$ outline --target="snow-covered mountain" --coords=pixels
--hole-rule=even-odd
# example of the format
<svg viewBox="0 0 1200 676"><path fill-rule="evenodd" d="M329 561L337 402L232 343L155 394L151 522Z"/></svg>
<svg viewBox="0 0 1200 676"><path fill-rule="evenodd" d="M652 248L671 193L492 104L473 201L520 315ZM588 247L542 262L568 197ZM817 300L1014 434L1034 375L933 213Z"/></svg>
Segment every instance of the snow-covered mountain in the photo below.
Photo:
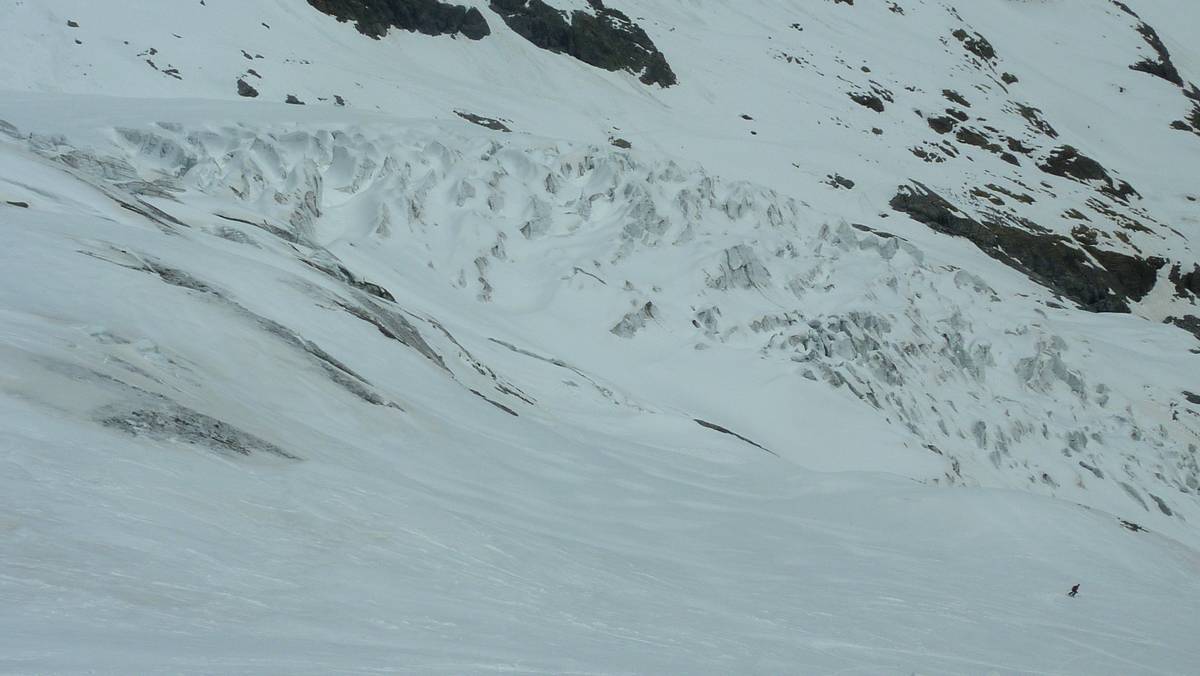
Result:
<svg viewBox="0 0 1200 676"><path fill-rule="evenodd" d="M1200 596L1200 256L1193 241L1200 229L1200 7L1184 0L738 0L174 0L168 1L0 0L0 671L16 673L1071 673L1192 673Z"/></svg>

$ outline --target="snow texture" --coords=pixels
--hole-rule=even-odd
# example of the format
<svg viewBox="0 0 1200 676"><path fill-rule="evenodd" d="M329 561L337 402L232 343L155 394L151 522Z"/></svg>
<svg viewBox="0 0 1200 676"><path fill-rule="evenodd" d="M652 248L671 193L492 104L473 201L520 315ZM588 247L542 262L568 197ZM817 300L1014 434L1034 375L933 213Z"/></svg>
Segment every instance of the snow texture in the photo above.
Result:
<svg viewBox="0 0 1200 676"><path fill-rule="evenodd" d="M1191 674L1200 597L1200 418L1196 296L1199 136L1177 125L1200 100L1199 11L1187 2L826 2L605 2L644 29L679 78L665 89L538 48L474 0L493 32L479 40L393 31L375 40L299 1L133 3L0 0L0 672L10 673L1097 674ZM1123 312L1093 312L1069 292L1087 285ZM595 14L591 3L563 0L552 7ZM897 211L897 194L926 201Z"/></svg>

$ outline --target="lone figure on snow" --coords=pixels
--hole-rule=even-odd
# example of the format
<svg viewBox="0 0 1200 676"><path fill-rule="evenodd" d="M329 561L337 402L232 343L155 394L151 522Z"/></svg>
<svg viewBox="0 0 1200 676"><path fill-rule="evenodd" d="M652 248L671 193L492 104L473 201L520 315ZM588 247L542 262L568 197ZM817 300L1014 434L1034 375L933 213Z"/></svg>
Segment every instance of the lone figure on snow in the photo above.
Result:
<svg viewBox="0 0 1200 676"><path fill-rule="evenodd" d="M1080 588L1080 584L1076 583L1078 584L1073 585L1073 586L1068 594L1071 598L1076 596Z"/></svg>

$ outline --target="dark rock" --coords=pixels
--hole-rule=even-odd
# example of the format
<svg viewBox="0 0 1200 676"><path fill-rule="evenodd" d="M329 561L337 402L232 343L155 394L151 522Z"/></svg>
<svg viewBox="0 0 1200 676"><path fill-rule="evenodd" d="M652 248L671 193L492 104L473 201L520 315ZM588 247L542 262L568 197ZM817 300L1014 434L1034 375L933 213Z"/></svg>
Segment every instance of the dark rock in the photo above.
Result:
<svg viewBox="0 0 1200 676"><path fill-rule="evenodd" d="M1002 160L1011 164L1019 166L1019 162L1015 156L1008 152L1004 151L1002 147L977 130L966 127L962 127L957 132L955 138L961 143L968 145L975 146L999 156Z"/></svg>
<svg viewBox="0 0 1200 676"><path fill-rule="evenodd" d="M1117 519L1121 526L1133 532L1146 532L1146 529L1138 524L1124 519Z"/></svg>
<svg viewBox="0 0 1200 676"><path fill-rule="evenodd" d="M609 141L614 146L623 149L629 149L633 146L628 140L621 138L614 138Z"/></svg>
<svg viewBox="0 0 1200 676"><path fill-rule="evenodd" d="M285 103L295 105L305 105L304 102L299 99L293 94L288 94L285 100Z"/></svg>
<svg viewBox="0 0 1200 676"><path fill-rule="evenodd" d="M851 92L847 95L857 103L863 106L881 113L885 111L885 106L882 100L877 96L870 94Z"/></svg>
<svg viewBox="0 0 1200 676"><path fill-rule="evenodd" d="M730 435L746 443L778 457L778 454L747 438L722 426L697 418L693 420L702 427L724 434Z"/></svg>
<svg viewBox="0 0 1200 676"><path fill-rule="evenodd" d="M1186 119L1192 128L1200 133L1200 100L1199 102L1194 103L1191 111Z"/></svg>
<svg viewBox="0 0 1200 676"><path fill-rule="evenodd" d="M1033 129L1042 133L1051 138L1057 138L1058 134L1054 128L1042 118L1040 109L1018 103L1014 104L1019 114L1026 119L1026 120Z"/></svg>
<svg viewBox="0 0 1200 676"><path fill-rule="evenodd" d="M825 183L835 188L853 189L855 185L855 182L838 174L832 174L827 177Z"/></svg>
<svg viewBox="0 0 1200 676"><path fill-rule="evenodd" d="M1098 243L1099 231L1093 228L1080 225L1072 228L1072 237L1077 241L1084 245L1093 246Z"/></svg>
<svg viewBox="0 0 1200 676"><path fill-rule="evenodd" d="M1169 273L1168 278L1175 286L1177 296L1181 298L1190 298L1200 299L1200 265L1193 265L1193 269L1189 272L1183 273L1181 264L1175 264Z"/></svg>
<svg viewBox="0 0 1200 676"><path fill-rule="evenodd" d="M985 135L978 131L969 127L965 127L958 130L955 137L960 143L990 150L995 149L999 150L999 146L991 142Z"/></svg>
<svg viewBox="0 0 1200 676"><path fill-rule="evenodd" d="M1129 67L1134 70L1147 73L1163 79L1182 88L1184 83L1178 71L1172 61L1169 53L1154 29L1145 23L1139 23L1137 29L1147 44L1155 51L1157 59L1145 59Z"/></svg>
<svg viewBox="0 0 1200 676"><path fill-rule="evenodd" d="M677 78L663 55L643 30L622 12L605 7L602 0L587 0L596 14L575 10L569 15L548 5L541 0L491 0L490 6L512 30L539 48L568 55L590 65L611 71L625 71L640 75L640 81L647 85L656 84L664 88L677 84Z"/></svg>
<svg viewBox="0 0 1200 676"><path fill-rule="evenodd" d="M377 39L383 37L391 27L432 36L460 34L472 40L478 40L490 35L491 31L487 21L477 9L445 3L438 0L309 0L309 4L321 12L334 16L340 21L354 21L358 30L365 35Z"/></svg>
<svg viewBox="0 0 1200 676"><path fill-rule="evenodd" d="M1175 326L1191 333L1198 339L1200 339L1200 317L1193 315L1185 315L1181 317L1167 317L1163 322Z"/></svg>
<svg viewBox="0 0 1200 676"><path fill-rule="evenodd" d="M964 107L970 108L971 104L962 96L956 91L948 89L944 89L942 93L945 98L955 103Z"/></svg>
<svg viewBox="0 0 1200 676"><path fill-rule="evenodd" d="M1036 201L1033 197L1027 194L1017 192L996 184L987 184L987 188L992 191L1005 195L1018 202L1025 204L1032 204Z"/></svg>
<svg viewBox="0 0 1200 676"><path fill-rule="evenodd" d="M966 238L991 257L1024 273L1032 279L1080 305L1085 310L1096 312L1129 312L1128 301L1141 299L1153 286L1157 271L1166 263L1161 259L1141 259L1092 247L1077 247L1064 237L1050 233L1029 222L1022 228L995 222L980 222L971 218L919 182L912 186L902 186L890 203L893 209L903 213L941 233Z"/></svg>
<svg viewBox="0 0 1200 676"><path fill-rule="evenodd" d="M999 197L979 188L971 188L971 195L988 201L997 206L1004 206L1004 201Z"/></svg>
<svg viewBox="0 0 1200 676"><path fill-rule="evenodd" d="M1122 11L1131 16L1135 18L1140 18L1129 6L1119 0L1111 0L1112 4L1119 8Z"/></svg>
<svg viewBox="0 0 1200 676"><path fill-rule="evenodd" d="M852 227L863 232L867 232L884 239L890 239L897 238L897 236L889 232L870 227L863 224L855 223L851 223Z"/></svg>
<svg viewBox="0 0 1200 676"><path fill-rule="evenodd" d="M1138 301L1145 297L1154 287L1158 278L1158 271L1166 265L1166 260L1156 256L1142 258L1114 251L1098 249L1094 246L1085 245L1085 249L1110 273L1113 288L1130 300Z"/></svg>
<svg viewBox="0 0 1200 676"><path fill-rule="evenodd" d="M1127 200L1132 195L1140 198L1140 194L1125 181L1114 181L1105 168L1098 162L1082 154L1069 144L1054 149L1046 160L1037 166L1047 173L1081 182L1101 182L1101 191L1123 201Z"/></svg>
<svg viewBox="0 0 1200 676"><path fill-rule="evenodd" d="M1033 148L1027 146L1018 140L1010 137L1005 140L1010 151L1016 152L1027 155L1033 151Z"/></svg>
<svg viewBox="0 0 1200 676"><path fill-rule="evenodd" d="M258 90L252 86L243 79L239 79L237 82L237 89L239 96L253 98L260 96Z"/></svg>
<svg viewBox="0 0 1200 676"><path fill-rule="evenodd" d="M394 303L395 299L387 289L377 284L363 280L352 280L353 285L369 294Z"/></svg>
<svg viewBox="0 0 1200 676"><path fill-rule="evenodd" d="M1010 85L1019 82L1018 77L1010 73L1006 72L1002 74L1001 78L1004 83Z"/></svg>
<svg viewBox="0 0 1200 676"><path fill-rule="evenodd" d="M455 114L468 121L483 127L497 131L506 132L511 132L511 129L501 121L496 119L456 110Z"/></svg>
<svg viewBox="0 0 1200 676"><path fill-rule="evenodd" d="M968 34L964 29L959 29L954 31L952 35L962 43L965 49L986 61L990 61L996 59L996 52L990 43L980 33Z"/></svg>
<svg viewBox="0 0 1200 676"><path fill-rule="evenodd" d="M6 204L15 207L28 209L30 205L26 202L22 201L6 201Z"/></svg>
<svg viewBox="0 0 1200 676"><path fill-rule="evenodd" d="M930 127L936 132L940 134L944 134L948 133L954 129L958 121L950 117L946 116L947 117L937 117L929 118L927 121Z"/></svg>

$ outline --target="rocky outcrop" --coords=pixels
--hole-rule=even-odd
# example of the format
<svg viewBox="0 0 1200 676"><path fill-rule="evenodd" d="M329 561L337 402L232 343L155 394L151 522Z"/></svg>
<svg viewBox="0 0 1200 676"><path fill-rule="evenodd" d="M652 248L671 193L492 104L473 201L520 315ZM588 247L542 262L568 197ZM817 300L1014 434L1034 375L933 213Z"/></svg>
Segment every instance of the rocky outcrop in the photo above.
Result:
<svg viewBox="0 0 1200 676"><path fill-rule="evenodd" d="M491 34L490 27L478 9L445 3L438 0L309 0L309 4L321 12L334 16L340 21L353 21L360 32L375 39L381 38L393 27L432 36L460 34L472 40L479 40Z"/></svg>
<svg viewBox="0 0 1200 676"><path fill-rule="evenodd" d="M985 37L978 33L971 34L964 30L958 29L953 32L953 37L963 44L965 49L985 61L992 61L996 59L996 53L993 47Z"/></svg>
<svg viewBox="0 0 1200 676"><path fill-rule="evenodd" d="M1163 79L1182 88L1184 83L1167 49L1154 29L1145 23L1140 23L1137 29L1145 41L1155 53L1156 59L1144 59L1130 66L1131 69L1147 73Z"/></svg>
<svg viewBox="0 0 1200 676"><path fill-rule="evenodd" d="M1080 153L1077 149L1068 144L1054 149L1038 167L1047 173L1084 183L1099 183L1101 192L1124 201L1131 197L1141 195L1126 182L1121 180L1114 180L1107 170L1097 161Z"/></svg>
<svg viewBox="0 0 1200 676"><path fill-rule="evenodd" d="M647 85L656 84L664 88L676 84L677 78L664 56L640 27L622 12L606 7L601 0L587 0L594 13L577 10L568 15L540 0L491 0L490 6L511 29L538 47L556 53L566 54L586 63L610 71L627 71L639 76L640 81Z"/></svg>
<svg viewBox="0 0 1200 676"><path fill-rule="evenodd" d="M1193 269L1189 272L1183 272L1180 264L1174 265L1169 274L1169 279L1174 285L1176 289L1176 295L1181 298L1193 298L1200 299L1200 265L1193 264Z"/></svg>
<svg viewBox="0 0 1200 676"><path fill-rule="evenodd" d="M1030 222L1027 229L990 221L982 222L975 220L923 185L917 183L912 186L902 186L889 205L941 233L966 238L989 256L1026 274L1032 279L1080 305L1083 309L1095 312L1129 312L1129 302L1139 300L1151 290L1165 261L1154 257L1143 259L1085 244L1078 248L1067 238L1042 230Z"/></svg>
<svg viewBox="0 0 1200 676"><path fill-rule="evenodd" d="M1164 321L1164 323L1170 324L1193 334L1198 339L1200 339L1200 317L1193 315L1184 315L1181 317L1169 316Z"/></svg>
<svg viewBox="0 0 1200 676"><path fill-rule="evenodd" d="M456 110L455 113L459 117L472 123L495 131L508 132L513 131L502 121L497 119L479 115L473 113Z"/></svg>
<svg viewBox="0 0 1200 676"><path fill-rule="evenodd" d="M746 437L722 426L702 419L697 418L693 420L702 427L724 434L732 436L746 443L762 450L770 454L778 457L778 454L770 450L758 443L753 441Z"/></svg>
<svg viewBox="0 0 1200 676"><path fill-rule="evenodd" d="M885 109L885 105L879 97L872 94L867 94L859 92L851 92L847 94L855 103L872 110L882 113Z"/></svg>

